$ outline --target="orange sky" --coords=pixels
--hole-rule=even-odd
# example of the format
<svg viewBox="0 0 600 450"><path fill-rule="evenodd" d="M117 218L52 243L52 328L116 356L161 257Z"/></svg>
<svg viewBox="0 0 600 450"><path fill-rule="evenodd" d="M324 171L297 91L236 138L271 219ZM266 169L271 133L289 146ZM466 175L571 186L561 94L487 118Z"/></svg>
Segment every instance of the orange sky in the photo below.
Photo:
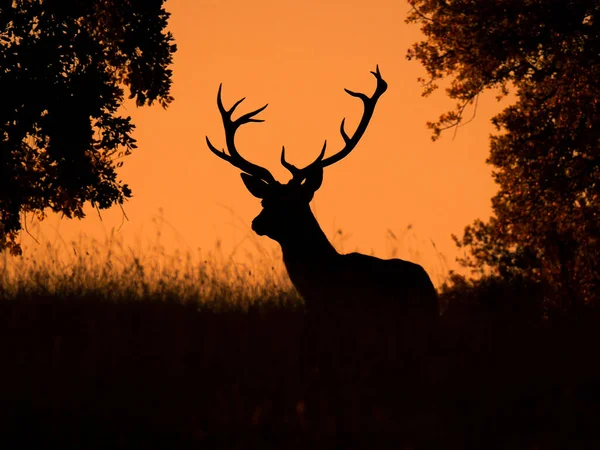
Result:
<svg viewBox="0 0 600 450"><path fill-rule="evenodd" d="M285 144L287 159L298 167L316 158L326 137L330 153L343 146L338 124L346 116L347 132L352 133L362 113L362 102L347 95L342 88L373 94L376 81L369 72L378 64L389 88L379 102L365 136L350 156L325 170L324 182L311 205L325 233L331 238L339 228L348 236L339 250L369 252L381 257L391 257L388 229L401 239L398 256L424 264L437 285L444 272L431 240L446 259L448 268L455 268L456 249L450 237L476 218L488 218L491 198L495 190L486 161L489 134L493 132L489 119L501 109L492 94L480 100L475 121L433 143L424 123L455 105L440 92L423 99L417 77L426 75L418 62L405 61L406 49L420 37L417 27L404 24L408 3L396 0L303 0L258 0L251 2L239 0L169 0L165 6L171 14L170 25L178 46L174 66L173 104L166 111L157 106L139 109L127 102L126 113L133 116L139 148L126 161L119 174L132 188L135 196L124 206L129 220L119 230L125 241L154 238L156 230L152 222L161 208L168 225L163 230L162 242L170 248L212 248L219 238L226 252L249 240L251 221L260 210L260 202L247 192L236 169L211 154L204 143L206 134L217 147L224 147L224 135L215 100L219 83L223 82L223 97L226 107L243 96L247 98L237 111L247 112L269 102L269 106L261 115L265 123L245 125L237 134L237 146L247 159L266 167L282 182L290 175L279 163L281 145ZM80 233L101 237L121 224L122 216L119 208L104 213L102 222L92 209L84 221L69 221L50 216L41 231L48 238L57 233L67 242ZM272 243L264 236L259 241L269 249Z"/></svg>

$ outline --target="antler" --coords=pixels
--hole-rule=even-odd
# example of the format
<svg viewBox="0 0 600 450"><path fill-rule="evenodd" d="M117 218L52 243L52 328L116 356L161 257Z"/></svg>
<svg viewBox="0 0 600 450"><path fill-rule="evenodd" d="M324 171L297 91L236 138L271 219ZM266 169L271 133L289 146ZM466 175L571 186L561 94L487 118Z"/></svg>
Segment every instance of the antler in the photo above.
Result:
<svg viewBox="0 0 600 450"><path fill-rule="evenodd" d="M363 93L355 92L345 89L349 95L359 98L363 101L364 107L363 115L352 137L348 136L344 128L345 118L341 121L340 132L346 145L337 153L327 158L323 159L325 153L326 141L320 154L315 161L304 168L300 169L285 161L285 149L282 148L281 162L284 167L290 171L295 179L299 179L305 176L314 166L318 165L324 168L337 162L344 158L354 149L366 130L375 108L377 102L380 96L386 91L388 86L386 81L381 76L378 65L375 72L371 71L377 81L377 86L374 94L370 97Z"/></svg>
<svg viewBox="0 0 600 450"><path fill-rule="evenodd" d="M267 169L252 163L242 157L235 147L234 139L235 133L240 126L246 123L255 122L263 122L264 120L252 118L264 110L269 105L267 104L256 110L243 115L232 122L231 117L237 107L245 98L238 100L228 111L224 108L221 97L222 83L218 89L217 102L218 108L222 117L226 138L226 144L229 154L224 150L220 150L214 147L206 135L206 142L211 151L220 158L228 162L234 166L249 174L257 177L269 183L276 183L275 179Z"/></svg>

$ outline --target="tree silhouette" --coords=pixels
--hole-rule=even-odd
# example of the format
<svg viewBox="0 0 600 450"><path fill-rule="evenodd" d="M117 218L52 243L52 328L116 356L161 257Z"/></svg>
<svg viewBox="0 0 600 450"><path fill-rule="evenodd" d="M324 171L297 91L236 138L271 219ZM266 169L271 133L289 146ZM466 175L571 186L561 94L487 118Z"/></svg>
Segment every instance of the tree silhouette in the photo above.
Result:
<svg viewBox="0 0 600 450"><path fill-rule="evenodd" d="M43 219L47 207L68 217L83 218L83 206L87 201L100 210L122 202L132 194L130 188L117 178L116 168L122 165L121 159L136 148L131 119L118 111L124 100L124 88L129 88L129 98L135 98L137 106L150 105L156 101L165 108L174 99L170 96L172 55L176 50L171 33L165 31L169 16L163 7L164 0L37 0L27 1L17 0L0 5L0 84L2 91L0 106L0 250L7 248L17 255L21 250L17 240L21 225L21 214L30 212Z"/></svg>
<svg viewBox="0 0 600 450"><path fill-rule="evenodd" d="M419 24L426 38L409 49L408 58L415 58L423 64L429 76L423 83L425 96L437 89L436 81L453 76L446 94L460 102L454 110L441 115L437 121L428 124L436 140L444 129L456 127L462 122L464 108L476 101L479 94L488 89L498 89L501 96L513 91L517 101L492 119L499 133L492 137L488 162L494 166L493 176L500 189L493 199L493 216L487 221L478 220L466 228L461 238L454 237L458 246L467 248L469 255L458 261L480 274L491 272L504 277L524 277L543 284L554 305L569 310L581 308L585 303L598 303L600 295L600 68L600 4L594 0L459 0L450 2L443 0L411 0L412 9L406 22Z"/></svg>

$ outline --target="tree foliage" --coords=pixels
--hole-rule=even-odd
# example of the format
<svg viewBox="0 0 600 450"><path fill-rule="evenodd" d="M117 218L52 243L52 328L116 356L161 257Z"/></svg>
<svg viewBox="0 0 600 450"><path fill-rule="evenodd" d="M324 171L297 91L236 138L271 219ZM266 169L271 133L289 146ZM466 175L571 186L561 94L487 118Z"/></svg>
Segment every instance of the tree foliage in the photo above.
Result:
<svg viewBox="0 0 600 450"><path fill-rule="evenodd" d="M428 124L436 140L443 130L459 126L463 118L463 112L484 90L497 89L501 96L513 91L516 101L492 119L499 133L491 137L489 163L494 166L493 176L500 189L493 199L493 216L487 221L478 220L466 228L462 237L454 240L469 253L459 262L481 274L491 272L503 276L523 276L543 283L548 288L547 297L559 307L569 309L581 307L585 302L600 304L600 124L600 3L593 0L409 0L412 7L406 22L419 24L426 39L413 45L408 54L423 64L429 76L423 83L425 96L434 91L439 80L452 77L447 94L459 102L455 109L441 115L437 121Z"/></svg>
<svg viewBox="0 0 600 450"><path fill-rule="evenodd" d="M46 207L70 217L84 217L83 206L87 201L100 210L122 202L132 194L130 188L117 178L116 169L122 165L121 159L136 147L132 132L134 127L129 116L121 115L119 109L124 100L124 88L128 88L130 97L138 106L149 105L156 101L165 108L173 99L170 95L172 55L176 50L171 33L165 30L170 15L163 8L164 0L8 0L0 3L0 85L2 89L0 109L0 250L8 248L14 253L19 253L18 235L24 213L33 213L43 219Z"/></svg>

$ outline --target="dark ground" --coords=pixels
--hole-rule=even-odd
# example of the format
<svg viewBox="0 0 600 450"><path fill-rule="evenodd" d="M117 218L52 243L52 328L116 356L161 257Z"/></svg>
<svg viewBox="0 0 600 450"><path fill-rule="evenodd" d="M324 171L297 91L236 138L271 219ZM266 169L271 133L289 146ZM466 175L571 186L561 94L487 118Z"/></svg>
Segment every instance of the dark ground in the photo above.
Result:
<svg viewBox="0 0 600 450"><path fill-rule="evenodd" d="M445 316L425 347L398 338L397 327L388 320L375 324L362 317L349 319L346 327L317 329L306 342L303 310L279 309L217 313L169 302L130 302L110 303L90 298L33 298L0 302L1 401L0 448L149 449L294 449L299 448L394 449L600 449L600 320L595 316L524 324L475 315Z"/></svg>

